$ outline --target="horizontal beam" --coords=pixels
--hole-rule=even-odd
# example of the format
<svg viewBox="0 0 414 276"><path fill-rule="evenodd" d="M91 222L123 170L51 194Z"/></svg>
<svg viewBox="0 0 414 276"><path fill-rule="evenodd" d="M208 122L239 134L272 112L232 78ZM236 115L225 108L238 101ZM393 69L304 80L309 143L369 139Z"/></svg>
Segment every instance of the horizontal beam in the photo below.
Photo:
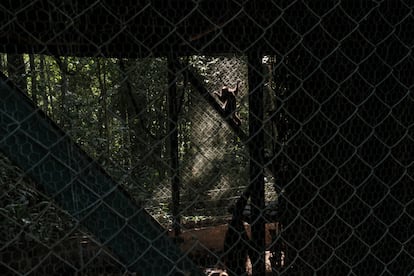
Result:
<svg viewBox="0 0 414 276"><path fill-rule="evenodd" d="M2 24L0 35L0 52L13 53L29 53L65 56L141 57L154 56L168 56L172 49L177 56L183 56L202 53L215 54L241 52L255 45L268 45L263 38L270 39L269 35L276 39L275 33L265 29L272 25L274 19L281 11L274 5L265 1L247 1L240 3L231 0L197 1L187 0L169 1L167 6L164 0L140 1L125 0L121 6L118 1L107 0L95 1L55 1L40 0L31 2L5 1L0 5Z"/></svg>

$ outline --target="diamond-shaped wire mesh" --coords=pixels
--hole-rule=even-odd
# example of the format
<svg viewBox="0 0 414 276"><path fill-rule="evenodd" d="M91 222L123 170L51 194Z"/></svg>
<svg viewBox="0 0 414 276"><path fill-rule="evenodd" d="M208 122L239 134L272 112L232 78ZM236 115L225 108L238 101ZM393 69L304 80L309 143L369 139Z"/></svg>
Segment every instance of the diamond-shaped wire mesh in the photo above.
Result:
<svg viewBox="0 0 414 276"><path fill-rule="evenodd" d="M352 275L410 275L414 273L414 145L413 48L414 4L406 0L384 1L282 1L235 0L109 1L23 1L7 0L0 3L0 270L5 275Z"/></svg>

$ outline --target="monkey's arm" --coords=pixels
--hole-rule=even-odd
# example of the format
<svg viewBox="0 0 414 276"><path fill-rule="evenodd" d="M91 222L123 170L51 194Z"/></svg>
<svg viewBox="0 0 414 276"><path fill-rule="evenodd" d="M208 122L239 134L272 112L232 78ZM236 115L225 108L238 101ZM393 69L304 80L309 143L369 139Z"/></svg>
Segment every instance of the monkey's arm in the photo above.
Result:
<svg viewBox="0 0 414 276"><path fill-rule="evenodd" d="M222 104L222 105L223 110L227 102L227 100L223 94L224 93L220 92L214 91L213 94L217 95L219 99Z"/></svg>
<svg viewBox="0 0 414 276"><path fill-rule="evenodd" d="M241 80L237 80L236 87L234 89L230 89L230 91L234 93L235 96L239 95L238 94L239 87L240 81Z"/></svg>
<svg viewBox="0 0 414 276"><path fill-rule="evenodd" d="M228 103L228 100L226 100L222 105L222 109L225 110Z"/></svg>

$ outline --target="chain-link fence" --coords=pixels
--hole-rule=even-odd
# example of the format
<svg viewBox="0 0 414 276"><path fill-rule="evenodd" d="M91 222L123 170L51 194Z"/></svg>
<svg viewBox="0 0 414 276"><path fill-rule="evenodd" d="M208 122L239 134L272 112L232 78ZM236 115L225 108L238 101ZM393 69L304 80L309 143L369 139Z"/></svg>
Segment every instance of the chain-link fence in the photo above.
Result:
<svg viewBox="0 0 414 276"><path fill-rule="evenodd" d="M414 183L413 177L414 145L413 47L414 5L409 1L243 1L239 0L131 1L7 1L0 2L0 204L0 269L4 275L408 275L414 274Z"/></svg>

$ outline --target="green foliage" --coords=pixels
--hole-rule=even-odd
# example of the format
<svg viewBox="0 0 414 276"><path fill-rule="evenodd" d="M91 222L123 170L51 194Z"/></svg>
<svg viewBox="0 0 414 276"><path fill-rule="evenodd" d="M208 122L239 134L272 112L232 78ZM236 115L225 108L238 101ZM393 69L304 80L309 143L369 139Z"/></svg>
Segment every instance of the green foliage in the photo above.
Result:
<svg viewBox="0 0 414 276"><path fill-rule="evenodd" d="M168 224L171 218L170 162L168 132L168 97L167 60L163 58L129 59L102 58L56 57L41 55L24 55L27 89L28 96L89 154L98 162L140 203L152 210L156 217ZM236 198L247 183L247 156L245 146L223 123L221 119L186 81L184 74L179 74L177 81L179 109L178 130L182 207L190 221L194 218L227 214L226 207L232 199ZM204 79L206 87L211 93L220 89L224 85L233 86L238 79L242 80L238 102L238 109L242 122L242 130L248 133L248 91L246 58L233 56L220 57L192 56L187 58L181 58L182 62L191 64ZM24 187L15 184L16 194L3 211L18 221L32 221L28 213L34 208L29 209L23 198L30 198L27 189L31 184ZM4 56L0 56L2 69L6 66ZM193 209L187 207L194 205L200 213L191 213ZM38 203L49 204L49 199Z"/></svg>
<svg viewBox="0 0 414 276"><path fill-rule="evenodd" d="M75 223L68 215L58 209L36 189L36 184L26 177L24 173L10 162L6 157L0 154L0 229L0 239L1 245L11 241L21 234L25 235L24 239L35 239L47 244L52 244L60 239L72 228Z"/></svg>

